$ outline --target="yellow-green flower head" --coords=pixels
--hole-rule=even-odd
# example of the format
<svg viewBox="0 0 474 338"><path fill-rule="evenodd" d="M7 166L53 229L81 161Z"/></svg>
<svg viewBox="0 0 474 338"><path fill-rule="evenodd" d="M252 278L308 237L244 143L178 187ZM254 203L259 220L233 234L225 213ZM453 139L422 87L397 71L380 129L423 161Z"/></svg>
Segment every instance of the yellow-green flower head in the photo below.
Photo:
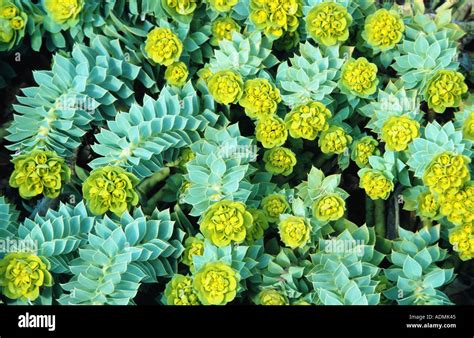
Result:
<svg viewBox="0 0 474 338"><path fill-rule="evenodd" d="M330 110L323 104L319 102L311 102L294 107L285 117L285 122L290 134L294 138L301 138L309 140L315 140L319 132L327 130L329 126L327 121L331 116Z"/></svg>
<svg viewBox="0 0 474 338"><path fill-rule="evenodd" d="M253 219L253 223L248 224L247 230L246 241L252 243L257 240L263 238L265 231L269 226L268 222L268 218L264 211L257 209L251 209L247 210L251 213Z"/></svg>
<svg viewBox="0 0 474 338"><path fill-rule="evenodd" d="M290 149L283 147L278 147L265 151L263 159L265 163L265 168L268 172L276 175L279 174L286 176L290 175L293 171L293 169L297 162L295 154Z"/></svg>
<svg viewBox="0 0 474 338"><path fill-rule="evenodd" d="M427 191L428 192L421 193L418 197L419 214L424 217L433 218L437 216L438 214L439 208L439 204L436 199L434 195L431 192Z"/></svg>
<svg viewBox="0 0 474 338"><path fill-rule="evenodd" d="M359 183L360 187L364 189L366 193L372 200L381 199L386 200L394 188L393 182L382 173L375 170L367 170L362 176Z"/></svg>
<svg viewBox="0 0 474 338"><path fill-rule="evenodd" d="M7 4L9 5L4 5L0 7L0 18L9 20L15 17L19 12L18 8L15 5L11 4Z"/></svg>
<svg viewBox="0 0 474 338"><path fill-rule="evenodd" d="M269 222L275 222L279 220L280 215L285 213L290 207L284 195L282 194L272 194L265 197L262 201L262 208L268 218Z"/></svg>
<svg viewBox="0 0 474 338"><path fill-rule="evenodd" d="M322 221L334 221L339 219L344 216L345 206L345 201L337 194L329 194L319 198L314 202L313 207L313 215L317 220Z"/></svg>
<svg viewBox="0 0 474 338"><path fill-rule="evenodd" d="M211 45L217 46L220 41L225 40L232 40L232 32L240 32L240 27L237 22L234 21L231 17L227 16L228 17L221 17L213 21L211 27L212 37L210 41Z"/></svg>
<svg viewBox="0 0 474 338"><path fill-rule="evenodd" d="M377 72L377 67L374 63L370 63L366 58L362 57L356 59L350 59L346 61L342 68L341 83L347 89L354 95L362 97L370 96L375 93L378 85Z"/></svg>
<svg viewBox="0 0 474 338"><path fill-rule="evenodd" d="M262 118L270 116L276 112L278 103L281 102L280 92L275 86L266 79L256 78L258 79L252 79L245 82L243 94L239 102L240 105L245 108L245 113L252 118Z"/></svg>
<svg viewBox="0 0 474 338"><path fill-rule="evenodd" d="M381 138L386 144L386 149L394 151L402 151L406 150L408 146L413 140L419 136L419 130L420 126L418 122L414 120L407 116L392 116L385 122L382 128Z"/></svg>
<svg viewBox="0 0 474 338"><path fill-rule="evenodd" d="M229 245L232 241L239 243L245 239L246 235L246 229L253 220L252 216L246 209L245 205L240 202L235 202L226 200L222 200L211 205L206 211L203 216L203 219L200 225L200 231L203 233L204 237L211 241L214 245L221 247Z"/></svg>
<svg viewBox="0 0 474 338"><path fill-rule="evenodd" d="M440 213L448 218L448 220L454 224L459 225L474 221L474 186L470 184L461 189L452 188L443 193L438 196L440 206Z"/></svg>
<svg viewBox="0 0 474 338"><path fill-rule="evenodd" d="M363 35L367 42L370 46L378 48L383 51L393 48L402 38L405 27L403 21L400 16L396 11L383 9L379 9L374 13L368 16L365 21L365 30Z"/></svg>
<svg viewBox="0 0 474 338"><path fill-rule="evenodd" d="M346 8L341 5L334 2L324 2L314 6L308 13L306 20L306 27L311 37L317 41L320 44L327 46L331 46L347 40L349 36L349 27L352 21L352 16L348 13Z"/></svg>
<svg viewBox="0 0 474 338"><path fill-rule="evenodd" d="M272 306L278 306L287 305L288 303L286 299L281 293L274 289L269 288L263 290L258 294L257 299L257 305Z"/></svg>
<svg viewBox="0 0 474 338"><path fill-rule="evenodd" d="M181 151L179 159L180 161L180 165L182 166L186 165L189 161L193 160L196 156L196 154L189 148L183 148Z"/></svg>
<svg viewBox="0 0 474 338"><path fill-rule="evenodd" d="M139 181L133 174L126 172L122 167L107 166L93 170L83 184L83 195L91 212L96 215L100 215L110 211L119 216L131 206L137 206L139 198L135 188Z"/></svg>
<svg viewBox="0 0 474 338"><path fill-rule="evenodd" d="M188 69L185 63L183 62L176 62L167 67L164 76L168 84L169 84L173 86L181 87L185 84L189 74Z"/></svg>
<svg viewBox="0 0 474 338"><path fill-rule="evenodd" d="M198 294L198 296L202 304L207 305L224 305L232 301L236 297L240 277L236 271L230 266L222 262L212 262L205 265L195 274L193 285Z"/></svg>
<svg viewBox="0 0 474 338"><path fill-rule="evenodd" d="M23 301L29 300L32 301L39 297L41 287L47 287L52 286L53 280L49 270L50 267L49 262L43 260L39 257L31 253L23 252L10 253L0 260L0 285L5 296L11 299L19 299Z"/></svg>
<svg viewBox="0 0 474 338"><path fill-rule="evenodd" d="M209 80L212 76L213 74L211 70L210 71L209 66L206 66L197 71L198 78L202 80L207 84Z"/></svg>
<svg viewBox="0 0 474 338"><path fill-rule="evenodd" d="M474 226L473 222L471 222L458 226L451 230L449 237L449 241L453 246L454 251L458 252L461 260L465 261L474 258Z"/></svg>
<svg viewBox="0 0 474 338"><path fill-rule="evenodd" d="M182 305L186 306L195 305L201 305L196 291L193 286L193 278L179 274L175 274L171 280L167 284L164 293L167 305Z"/></svg>
<svg viewBox="0 0 474 338"><path fill-rule="evenodd" d="M186 16L192 15L196 9L198 4L198 0L163 0L162 2L164 7L171 13L175 13L179 15Z"/></svg>
<svg viewBox="0 0 474 338"><path fill-rule="evenodd" d="M443 113L447 107L458 107L462 101L462 95L468 91L468 88L464 81L464 76L459 72L452 70L438 70L430 79L427 84L424 95L429 108L433 109L437 113Z"/></svg>
<svg viewBox="0 0 474 338"><path fill-rule="evenodd" d="M464 183L470 179L470 174L468 168L468 163L471 161L466 156L453 154L448 152L444 152L433 159L425 170L423 177L423 183L433 192L441 194L451 188L456 188L458 189L464 185Z"/></svg>
<svg viewBox="0 0 474 338"><path fill-rule="evenodd" d="M154 62L161 65L168 66L179 60L180 57L183 50L183 45L179 38L170 29L161 27L156 27L148 33L144 49L147 57L150 58Z"/></svg>
<svg viewBox="0 0 474 338"><path fill-rule="evenodd" d="M330 153L340 154L344 152L352 141L352 137L345 132L343 128L336 126L330 126L327 130L323 131L318 141L318 144L322 152L326 154L332 154Z"/></svg>
<svg viewBox="0 0 474 338"><path fill-rule="evenodd" d="M295 32L299 25L298 18L302 16L301 5L301 0L250 0L250 19L259 30L263 30L266 35L272 38L279 38L286 32Z"/></svg>
<svg viewBox="0 0 474 338"><path fill-rule="evenodd" d="M309 240L312 228L308 221L305 218L291 215L284 219L280 221L278 228L281 240L287 246L293 249L300 247L304 247Z"/></svg>
<svg viewBox="0 0 474 338"><path fill-rule="evenodd" d="M59 196L63 183L69 181L71 172L69 168L65 163L64 159L57 156L55 152L51 151L34 150L29 153L18 156L11 161L14 165L14 170L10 177L9 183L11 187L18 188L21 198L28 199L41 194L50 198L55 198Z"/></svg>
<svg viewBox="0 0 474 338"><path fill-rule="evenodd" d="M242 78L239 73L229 70L224 71L220 71L212 75L209 79L207 83L210 92L216 102L226 105L232 103L237 103L241 97L243 92L243 82Z"/></svg>
<svg viewBox="0 0 474 338"><path fill-rule="evenodd" d="M16 16L10 20L10 24L13 29L16 30L20 30L24 28L25 26L25 20L20 16Z"/></svg>
<svg viewBox="0 0 474 338"><path fill-rule="evenodd" d="M463 137L468 140L470 141L474 141L474 111L471 111L468 116L465 120L463 125L462 127Z"/></svg>
<svg viewBox="0 0 474 338"><path fill-rule="evenodd" d="M193 267L193 256L202 256L204 252L204 241L199 239L195 237L188 237L185 241L184 245L185 249L183 256L182 263L190 267Z"/></svg>
<svg viewBox="0 0 474 338"><path fill-rule="evenodd" d="M12 40L14 36L14 32L13 28L12 28L9 20L5 20L0 18L0 42L3 43L8 43Z"/></svg>
<svg viewBox="0 0 474 338"><path fill-rule="evenodd" d="M286 142L288 135L288 131L283 120L276 116L269 117L258 120L256 127L256 139L261 142L264 148L272 148L277 147L282 145Z"/></svg>
<svg viewBox="0 0 474 338"><path fill-rule="evenodd" d="M370 156L376 155L378 152L377 148L378 144L377 140L370 136L366 136L356 141L352 150L351 157L356 163L360 168L364 168L369 164L368 160Z"/></svg>
<svg viewBox="0 0 474 338"><path fill-rule="evenodd" d="M238 2L238 0L209 0L209 2L212 8L218 12L224 13L227 12L231 11L231 10Z"/></svg>
<svg viewBox="0 0 474 338"><path fill-rule="evenodd" d="M76 19L79 14L82 10L84 4L84 0L44 0L44 8L48 15L54 21L59 24L62 24L70 20Z"/></svg>

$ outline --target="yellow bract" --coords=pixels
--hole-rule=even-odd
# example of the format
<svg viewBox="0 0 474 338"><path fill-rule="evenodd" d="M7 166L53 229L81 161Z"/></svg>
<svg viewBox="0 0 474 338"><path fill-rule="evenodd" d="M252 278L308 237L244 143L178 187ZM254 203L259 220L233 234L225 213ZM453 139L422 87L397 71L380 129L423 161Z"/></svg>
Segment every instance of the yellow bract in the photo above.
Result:
<svg viewBox="0 0 474 338"><path fill-rule="evenodd" d="M418 198L419 214L424 217L433 218L437 216L439 209L439 204L436 199L434 195L430 192L429 191L419 195Z"/></svg>
<svg viewBox="0 0 474 338"><path fill-rule="evenodd" d="M201 240L195 237L188 237L185 241L184 245L185 249L183 256L182 263L192 268L193 266L193 256L202 256L204 252L204 241Z"/></svg>
<svg viewBox="0 0 474 338"><path fill-rule="evenodd" d="M302 16L301 8L301 4L300 0L250 0L250 18L254 24L258 29L263 30L266 35L275 38L279 38L286 32L294 32L298 28L299 22L298 17Z"/></svg>
<svg viewBox="0 0 474 338"><path fill-rule="evenodd" d="M240 31L240 26L230 17L222 17L217 19L213 22L211 27L212 37L210 41L211 45L218 45L219 41L226 39L227 40L232 40L232 33Z"/></svg>
<svg viewBox="0 0 474 338"><path fill-rule="evenodd" d="M346 8L339 4L332 2L324 2L314 6L309 12L306 18L306 27L311 37L321 44L328 46L334 45L339 42L343 42L347 40L349 36L349 27L352 21L352 16L348 13Z"/></svg>
<svg viewBox="0 0 474 338"><path fill-rule="evenodd" d="M405 27L403 21L398 13L393 10L389 11L385 9L380 9L365 19L365 37L369 45L380 48L383 51L394 47L402 38Z"/></svg>
<svg viewBox="0 0 474 338"><path fill-rule="evenodd" d="M466 139L472 141L474 141L474 111L470 111L469 115L466 120L465 120L462 128L463 136Z"/></svg>
<svg viewBox="0 0 474 338"><path fill-rule="evenodd" d="M340 154L344 152L352 141L352 137L345 132L343 128L336 126L331 126L326 130L322 133L318 141L318 144L322 152L326 154L332 154L330 153Z"/></svg>
<svg viewBox="0 0 474 338"><path fill-rule="evenodd" d="M327 121L331 116L331 113L324 104L317 102L312 102L300 105L293 108L290 113L285 116L285 122L290 134L294 138L303 138L309 140L313 140L317 138L318 133L329 128Z"/></svg>
<svg viewBox="0 0 474 338"><path fill-rule="evenodd" d="M194 281L193 285L202 304L207 305L224 305L233 300L237 293L239 277L235 270L228 265L222 262L214 262L212 263L208 263L199 270L194 277Z"/></svg>
<svg viewBox="0 0 474 338"><path fill-rule="evenodd" d="M281 102L280 91L266 79L258 79L252 79L245 82L243 94L239 102L240 105L245 108L245 113L252 118L261 118L271 116L276 112L278 103Z"/></svg>
<svg viewBox="0 0 474 338"><path fill-rule="evenodd" d="M229 12L238 2L238 0L209 0L209 4L210 3L212 8L217 11L222 13L225 12Z"/></svg>
<svg viewBox="0 0 474 338"><path fill-rule="evenodd" d="M203 219L200 225L200 229L204 236L208 239L215 245L221 247L228 245L233 241L239 243L245 239L246 235L246 229L249 224L253 222L253 219L243 203L223 200L216 203L209 207L207 211L203 214Z"/></svg>
<svg viewBox="0 0 474 338"><path fill-rule="evenodd" d="M433 159L425 170L423 177L423 183L433 192L441 194L451 188L459 188L464 185L464 183L470 179L470 176L468 168L468 163L471 161L465 156L452 154L448 152L444 152Z"/></svg>
<svg viewBox="0 0 474 338"><path fill-rule="evenodd" d="M361 188L363 188L368 196L373 200L378 199L387 199L391 192L395 188L393 182L386 177L382 173L372 170L367 170L362 176L359 183Z"/></svg>
<svg viewBox="0 0 474 338"><path fill-rule="evenodd" d="M182 305L186 306L193 305L201 305L196 291L193 286L193 279L189 277L179 274L175 274L171 280L167 284L164 293L167 305Z"/></svg>
<svg viewBox="0 0 474 338"><path fill-rule="evenodd" d="M449 236L449 240L452 245L454 250L459 253L459 257L463 260L468 260L474 258L474 226L473 222L470 222L457 227L452 230Z"/></svg>
<svg viewBox="0 0 474 338"><path fill-rule="evenodd" d="M392 116L385 122L382 128L381 138L386 144L386 149L394 151L404 151L413 140L419 136L419 130L420 126L418 122L406 116Z"/></svg>
<svg viewBox="0 0 474 338"><path fill-rule="evenodd" d="M44 7L46 11L54 22L61 24L71 19L75 19L81 11L83 7L83 0L44 0Z"/></svg>
<svg viewBox="0 0 474 338"><path fill-rule="evenodd" d="M289 205L284 195L280 194L272 194L265 197L262 201L262 209L266 214L270 222L274 222L278 220L280 215L284 213L289 209Z"/></svg>
<svg viewBox="0 0 474 338"><path fill-rule="evenodd" d="M278 227L279 229L280 237L283 243L287 246L292 248L303 247L310 239L311 230L312 228L305 218L297 216L289 216L280 222Z"/></svg>
<svg viewBox="0 0 474 338"><path fill-rule="evenodd" d="M335 194L330 194L321 197L316 200L313 205L313 216L317 219L321 221L334 221L339 219L344 216L345 206L345 202L339 195Z"/></svg>
<svg viewBox="0 0 474 338"><path fill-rule="evenodd" d="M166 69L166 70L164 75L167 82L171 85L180 87L183 86L186 82L187 78L189 74L186 64L183 62L176 62L172 64Z"/></svg>
<svg viewBox="0 0 474 338"><path fill-rule="evenodd" d="M265 289L260 292L258 296L258 305L270 305L268 306L287 305L287 301L283 295L277 291L273 289Z"/></svg>
<svg viewBox="0 0 474 338"><path fill-rule="evenodd" d="M468 185L461 189L452 188L439 195L440 211L442 215L446 216L449 221L457 225L468 223L474 221L474 186Z"/></svg>
<svg viewBox="0 0 474 338"><path fill-rule="evenodd" d="M264 148L272 148L280 146L284 144L288 136L288 131L286 128L285 124L281 118L274 116L258 120L256 127L256 139L261 142Z"/></svg>
<svg viewBox="0 0 474 338"><path fill-rule="evenodd" d="M237 103L241 97L243 92L243 81L239 73L229 70L224 71L220 71L210 76L207 82L208 88L211 94L216 102L224 104Z"/></svg>
<svg viewBox="0 0 474 338"><path fill-rule="evenodd" d="M357 96L368 96L376 92L378 82L377 75L377 67L374 63L370 63L365 57L361 57L357 59L350 59L342 66L342 71L341 84L345 87L352 93Z"/></svg>
<svg viewBox="0 0 474 338"><path fill-rule="evenodd" d="M461 96L468 91L468 88L464 81L464 76L460 73L453 70L439 70L432 76L427 85L425 91L425 99L428 103L428 107L433 109L436 113L443 113L447 107L458 107L462 101Z"/></svg>
<svg viewBox="0 0 474 338"><path fill-rule="evenodd" d="M293 168L297 162L295 154L290 149L282 147L277 147L267 150L264 154L263 160L265 163L265 169L269 172L273 174L280 174L284 176L288 176L293 172Z"/></svg>
<svg viewBox="0 0 474 338"><path fill-rule="evenodd" d="M161 65L168 66L177 61L178 61L181 55L183 48L182 42L180 40L170 29L161 27L156 27L148 33L144 48L146 55L156 63Z"/></svg>
<svg viewBox="0 0 474 338"><path fill-rule="evenodd" d="M377 147L378 143L373 137L367 136L357 141L353 149L353 154L352 156L357 165L362 168L367 166L369 163L369 157L375 154Z"/></svg>

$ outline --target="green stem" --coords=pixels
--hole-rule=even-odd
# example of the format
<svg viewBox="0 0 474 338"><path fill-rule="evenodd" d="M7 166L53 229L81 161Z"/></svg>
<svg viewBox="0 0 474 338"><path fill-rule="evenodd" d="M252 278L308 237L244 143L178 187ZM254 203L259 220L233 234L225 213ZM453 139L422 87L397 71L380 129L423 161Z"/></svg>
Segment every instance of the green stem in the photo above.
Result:
<svg viewBox="0 0 474 338"><path fill-rule="evenodd" d="M367 196L366 195L365 202L365 209L366 213L365 222L368 227L370 227L374 226L374 201Z"/></svg>
<svg viewBox="0 0 474 338"><path fill-rule="evenodd" d="M164 167L159 171L154 174L150 177L146 179L139 185L137 189L142 195L143 196L147 196L150 191L160 182L164 180L169 176L170 172L170 168L166 167Z"/></svg>
<svg viewBox="0 0 474 338"><path fill-rule="evenodd" d="M376 199L378 200L374 200L374 207L375 205L374 211L375 231L378 236L385 238L385 201L381 199Z"/></svg>

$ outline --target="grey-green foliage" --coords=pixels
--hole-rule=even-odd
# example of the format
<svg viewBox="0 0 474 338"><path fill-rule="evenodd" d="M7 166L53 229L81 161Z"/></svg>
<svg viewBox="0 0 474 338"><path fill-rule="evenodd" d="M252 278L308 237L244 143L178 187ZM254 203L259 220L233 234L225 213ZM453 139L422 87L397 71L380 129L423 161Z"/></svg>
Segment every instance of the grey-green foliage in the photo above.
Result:
<svg viewBox="0 0 474 338"><path fill-rule="evenodd" d="M17 96L19 104L13 106L16 112L13 123L8 130L11 134L6 138L13 143L8 149L15 151L28 151L36 147L44 147L55 151L61 156L69 156L76 151L81 143L80 139L91 127L91 122L112 118L116 113L115 105L120 104L131 105L134 100L133 81L138 75L140 68L126 61L119 40L110 40L104 36L96 36L90 43L90 47L83 44L75 44L70 56L64 56L58 53L53 58L52 70L37 71L32 74L38 86L23 89L24 96Z"/></svg>
<svg viewBox="0 0 474 338"><path fill-rule="evenodd" d="M454 279L453 268L445 269L440 267L435 263L443 261L447 255L446 249L440 249L437 243L440 237L440 225L428 228L426 227L415 233L401 228L399 230L400 235L399 239L393 242L392 252L388 259L393 263L389 268L384 270L384 272L388 280L396 284L395 286L385 291L384 294L388 299L395 300L401 305L441 305L452 304L448 297L438 289L448 284Z"/></svg>
<svg viewBox="0 0 474 338"><path fill-rule="evenodd" d="M380 301L380 295L376 290L378 282L373 279L381 272L378 266L385 256L375 249L375 233L373 229L365 226L351 230L344 230L338 237L328 240L320 239L319 246L319 252L310 255L313 267L308 273L308 278L312 283L317 294L316 303L327 305L377 305Z"/></svg>
<svg viewBox="0 0 474 338"><path fill-rule="evenodd" d="M192 205L191 216L199 216L214 202L224 199L246 202L251 194L253 187L245 178L249 170L249 163L254 160L257 154L253 141L249 138L241 136L238 125L234 124L225 128L217 129L208 127L203 138L190 147L196 156L193 160L189 161L186 166L188 172L184 177L190 184L183 197L184 202Z"/></svg>
<svg viewBox="0 0 474 338"><path fill-rule="evenodd" d="M84 204L82 201L75 206L61 203L57 211L49 209L44 216L36 215L33 220L28 218L23 221L18 228L18 238L25 241L29 241L36 246L38 255L45 257L51 262L51 272L60 273L70 273L69 263L77 249L84 246L87 242L88 235L94 225L95 217L90 216Z"/></svg>
<svg viewBox="0 0 474 338"><path fill-rule="evenodd" d="M19 214L17 210L15 209L13 205L9 204L4 197L5 196L0 196L0 239L14 236L16 232L18 225L18 218Z"/></svg>
<svg viewBox="0 0 474 338"><path fill-rule="evenodd" d="M143 106L134 103L129 111L118 113L114 120L107 122L108 129L102 129L96 136L97 143L92 146L93 150L100 156L88 164L93 168L101 167L105 165L121 166L134 173L137 177L142 178L148 177L163 168L166 162L171 162L177 159L179 149L187 146L200 139L200 132L210 123L215 123L219 118L210 111L209 101L201 102L192 87L184 97L180 98L166 88L161 92L159 98L155 100L148 96L144 97Z"/></svg>

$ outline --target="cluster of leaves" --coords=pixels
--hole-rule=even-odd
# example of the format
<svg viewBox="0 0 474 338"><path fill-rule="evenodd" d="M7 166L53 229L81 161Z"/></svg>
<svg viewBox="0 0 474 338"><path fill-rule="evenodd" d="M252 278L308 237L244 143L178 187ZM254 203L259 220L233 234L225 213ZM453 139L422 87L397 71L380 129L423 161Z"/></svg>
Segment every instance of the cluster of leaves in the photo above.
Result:
<svg viewBox="0 0 474 338"><path fill-rule="evenodd" d="M464 282L472 278L474 257L474 185L471 180L474 133L474 100L468 89L473 83L472 62L465 44L472 38L471 3L467 1L426 8L422 0L400 5L387 1L347 0L220 0L129 0L48 0L42 1L0 0L0 87L4 93L16 91L16 98L0 105L7 122L0 129L3 150L8 151L7 178L0 181L0 235L0 300L10 304L126 304L221 305L232 303L267 305L305 305L450 304L474 301ZM46 60L19 91L14 57L24 53Z"/></svg>

